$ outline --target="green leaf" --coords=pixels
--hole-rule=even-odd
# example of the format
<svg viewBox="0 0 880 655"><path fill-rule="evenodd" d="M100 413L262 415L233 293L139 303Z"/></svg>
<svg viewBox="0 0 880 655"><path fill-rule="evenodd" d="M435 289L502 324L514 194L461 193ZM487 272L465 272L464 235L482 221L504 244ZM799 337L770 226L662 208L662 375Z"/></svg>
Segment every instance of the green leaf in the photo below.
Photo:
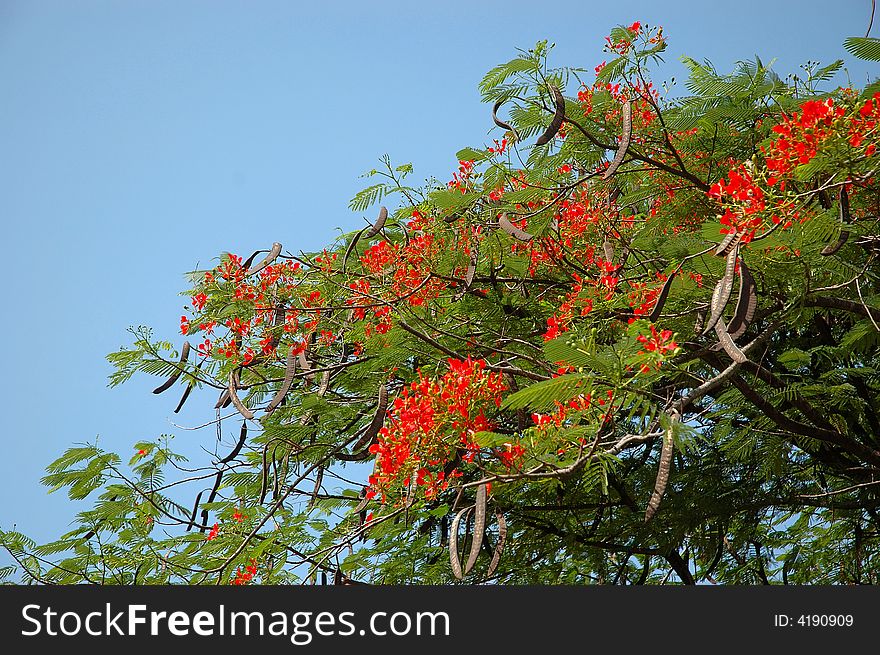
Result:
<svg viewBox="0 0 880 655"><path fill-rule="evenodd" d="M513 74L536 70L537 66L536 61L530 58L518 57L503 64L499 65L490 70L484 77L479 84L479 88L485 99L488 93L500 86Z"/></svg>
<svg viewBox="0 0 880 655"><path fill-rule="evenodd" d="M353 211L362 211L375 204L380 201L383 196L387 193L387 186L383 183L379 183L365 188L357 193L349 202L349 208Z"/></svg>
<svg viewBox="0 0 880 655"><path fill-rule="evenodd" d="M460 161L480 161L486 158L487 154L485 151L475 149L468 147L459 150L456 154L456 158Z"/></svg>
<svg viewBox="0 0 880 655"><path fill-rule="evenodd" d="M872 61L880 61L880 38L870 37L849 37L844 42L844 48L856 57L862 59Z"/></svg>
<svg viewBox="0 0 880 655"><path fill-rule="evenodd" d="M530 408L538 410L551 409L555 407L555 401L565 402L582 394L589 393L591 384L591 376L578 373L564 375L548 380L535 383L509 396L502 404L502 409L517 409Z"/></svg>

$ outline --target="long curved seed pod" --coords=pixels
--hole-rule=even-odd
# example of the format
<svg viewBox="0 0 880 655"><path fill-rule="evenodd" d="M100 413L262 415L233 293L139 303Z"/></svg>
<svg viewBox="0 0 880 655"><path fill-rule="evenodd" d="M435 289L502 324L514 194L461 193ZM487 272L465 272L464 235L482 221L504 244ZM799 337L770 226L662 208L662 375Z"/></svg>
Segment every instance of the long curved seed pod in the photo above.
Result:
<svg viewBox="0 0 880 655"><path fill-rule="evenodd" d="M251 269L245 271L247 275L252 275L258 273L268 266L280 255L282 248L282 244L278 242L275 242L269 252L267 256Z"/></svg>
<svg viewBox="0 0 880 655"><path fill-rule="evenodd" d="M832 255L839 251L848 241L850 234L848 230L843 230L835 243L825 246L820 252L821 255L826 256Z"/></svg>
<svg viewBox="0 0 880 655"><path fill-rule="evenodd" d="M297 356L299 365L302 370L307 373L305 378L310 384L314 382L315 377L313 373L308 375L308 372L311 371L311 365L304 351L300 351Z"/></svg>
<svg viewBox="0 0 880 655"><path fill-rule="evenodd" d="M450 528L449 545L450 562L453 574L460 581L463 577L463 573L458 551L458 533L459 525L462 519L470 510L470 508L466 508L459 511L456 515Z"/></svg>
<svg viewBox="0 0 880 655"><path fill-rule="evenodd" d="M351 253L355 248L361 237L369 228L364 228L357 232L348 246L344 255L342 265L342 272L345 273L346 271L347 261Z"/></svg>
<svg viewBox="0 0 880 655"><path fill-rule="evenodd" d="M384 228L388 215L387 207L381 206L379 211L379 215L374 223L363 236L368 239L371 238L377 234Z"/></svg>
<svg viewBox="0 0 880 655"><path fill-rule="evenodd" d="M736 245L728 254L724 276L719 281L714 289L710 305L711 314L708 322L703 331L704 334L714 327L722 315L729 301L733 285L733 281L738 255L738 247Z"/></svg>
<svg viewBox="0 0 880 655"><path fill-rule="evenodd" d="M632 110L630 102L626 101L622 107L622 125L621 140L614 158L603 174L603 179L607 180L613 175L622 163L626 154L631 140L632 128Z"/></svg>
<svg viewBox="0 0 880 655"><path fill-rule="evenodd" d="M730 249L734 247L741 237L741 234L737 231L732 231L726 235L716 248L714 254L717 256L725 256L729 253Z"/></svg>
<svg viewBox="0 0 880 655"><path fill-rule="evenodd" d="M208 504L212 503L216 497L223 475L223 469L217 472L214 484L208 498L207 503ZM204 532L207 526L209 512L208 509L203 509L201 515L201 523L200 532Z"/></svg>
<svg viewBox="0 0 880 655"><path fill-rule="evenodd" d="M665 282L654 306L649 316L649 319L652 323L657 321L659 318L675 277L679 271L679 269L675 269L669 276Z"/></svg>
<svg viewBox="0 0 880 655"><path fill-rule="evenodd" d="M278 461L275 457L275 451L273 450L272 464L273 480L273 488L272 499L275 500L278 498L280 491L280 481L278 465Z"/></svg>
<svg viewBox="0 0 880 655"><path fill-rule="evenodd" d="M517 141L519 141L519 135L515 128L509 124L499 119L497 115L497 112L500 107L506 100L503 99L496 102L492 110L492 114L493 122L499 127L505 130L512 132Z"/></svg>
<svg viewBox="0 0 880 655"><path fill-rule="evenodd" d="M746 356L734 342L727 330L724 320L719 318L714 328L719 339L719 343L732 360L741 364L748 361Z"/></svg>
<svg viewBox="0 0 880 655"><path fill-rule="evenodd" d="M261 488L260 492L259 503L262 504L268 491L268 466L267 457L269 444L268 444L263 448L262 457L262 465Z"/></svg>
<svg viewBox="0 0 880 655"><path fill-rule="evenodd" d="M197 494L191 516L186 529L187 532L191 530L194 525L199 505L203 492L203 490Z"/></svg>
<svg viewBox="0 0 880 655"><path fill-rule="evenodd" d="M839 188L839 218L842 223L847 224L851 223L850 205L848 193L844 185Z"/></svg>
<svg viewBox="0 0 880 655"><path fill-rule="evenodd" d="M757 288L755 280L745 262L740 261L740 285L738 298L734 313L730 323L727 327L731 339L735 340L745 332L753 320L757 305Z"/></svg>
<svg viewBox="0 0 880 655"><path fill-rule="evenodd" d="M475 512L475 521L472 541L467 561L464 568L464 574L467 574L473 567L478 557L485 534L486 520L487 490L486 484L477 486Z"/></svg>
<svg viewBox="0 0 880 655"><path fill-rule="evenodd" d="M220 460L221 464L231 462L237 457L246 441L247 435L247 423L243 421L241 427L239 439L236 445L233 449L227 456Z"/></svg>
<svg viewBox="0 0 880 655"><path fill-rule="evenodd" d="M229 394L229 398L234 406L245 419L254 419L254 414L242 403L237 394L236 387L236 380L235 371L231 371L229 377L228 388Z"/></svg>
<svg viewBox="0 0 880 655"><path fill-rule="evenodd" d="M231 402L228 388L224 388L221 392L217 402L216 403L214 409L219 409L227 407Z"/></svg>
<svg viewBox="0 0 880 655"><path fill-rule="evenodd" d="M186 387L177 405L174 410L174 414L179 413L185 403L195 386L195 379ZM205 360L203 358L196 367L196 370L200 370Z"/></svg>
<svg viewBox="0 0 880 655"><path fill-rule="evenodd" d="M699 309L696 316L694 328L694 334L698 335L702 334L705 323L707 312L705 309Z"/></svg>
<svg viewBox="0 0 880 655"><path fill-rule="evenodd" d="M536 141L536 145L543 145L549 142L555 136L565 120L565 101L563 96L559 89L553 85L548 85L555 102L555 111L554 116L544 133L541 134Z"/></svg>
<svg viewBox="0 0 880 655"><path fill-rule="evenodd" d="M317 471L315 483L313 491L311 498L309 502L309 506L313 506L317 500L323 480L324 471L324 467L320 466Z"/></svg>
<svg viewBox="0 0 880 655"><path fill-rule="evenodd" d="M325 395L329 387L330 379L330 370L328 369L323 372L321 380L319 387L317 391L317 395L321 396Z"/></svg>
<svg viewBox="0 0 880 655"><path fill-rule="evenodd" d="M464 284L460 290L453 296L453 302L460 300L465 295L472 285L479 259L479 250L476 242L470 246L469 260L469 264L464 277Z"/></svg>
<svg viewBox="0 0 880 655"><path fill-rule="evenodd" d="M247 271L250 266L253 262L257 255L265 251L261 250L256 250L243 262L242 266L242 270Z"/></svg>
<svg viewBox="0 0 880 655"><path fill-rule="evenodd" d="M289 352L286 362L285 376L282 384L270 401L265 410L267 414L272 413L279 406L289 390L295 376L297 357Z"/></svg>
<svg viewBox="0 0 880 655"><path fill-rule="evenodd" d="M499 216L498 225L503 231L517 239L523 241L530 241L533 237L533 235L514 226L509 220L505 212Z"/></svg>
<svg viewBox="0 0 880 655"><path fill-rule="evenodd" d="M368 504L370 500L366 495L366 487L363 487L359 494L360 499L358 503L352 511L353 513L358 514L364 510Z"/></svg>
<svg viewBox="0 0 880 655"><path fill-rule="evenodd" d="M175 414L179 413L192 391L194 387L194 384L191 384L186 387L177 405L173 411Z"/></svg>
<svg viewBox="0 0 880 655"><path fill-rule="evenodd" d="M353 453L374 443L384 423L385 418L388 405L388 394L386 385L384 383L379 385L378 396L378 401L376 411L369 425L364 433L352 449Z"/></svg>
<svg viewBox="0 0 880 655"><path fill-rule="evenodd" d="M646 509L645 518L645 522L649 521L655 514L659 506L666 489L668 483L674 450L674 428L675 422L679 420L679 413L673 412L670 417L670 424L664 434L663 439L658 471L653 492Z"/></svg>
<svg viewBox="0 0 880 655"><path fill-rule="evenodd" d="M506 521L500 512L496 512L496 520L498 524L498 539L485 577L490 577L496 570L500 561L507 534L507 526Z"/></svg>
<svg viewBox="0 0 880 655"><path fill-rule="evenodd" d="M614 247L610 240L606 237L604 240L602 245L604 258L606 262L611 263L614 259Z"/></svg>
<svg viewBox="0 0 880 655"><path fill-rule="evenodd" d="M189 342L185 341L182 347L177 370L163 383L158 387L153 390L153 394L160 394L172 386L179 378L183 371L183 365L187 362L191 347Z"/></svg>
<svg viewBox="0 0 880 655"><path fill-rule="evenodd" d="M472 285L479 259L479 247L476 242L470 247L469 260L469 265L464 277L465 285L465 289L469 289L471 285Z"/></svg>

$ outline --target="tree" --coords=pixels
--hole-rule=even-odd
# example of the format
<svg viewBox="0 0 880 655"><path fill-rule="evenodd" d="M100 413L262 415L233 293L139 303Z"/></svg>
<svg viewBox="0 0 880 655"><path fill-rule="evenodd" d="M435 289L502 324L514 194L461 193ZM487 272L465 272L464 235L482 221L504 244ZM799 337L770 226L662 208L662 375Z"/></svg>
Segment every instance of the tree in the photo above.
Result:
<svg viewBox="0 0 880 655"><path fill-rule="evenodd" d="M43 546L14 531L1 534L23 581L143 583L467 583L877 583L880 527L880 326L877 148L880 87L821 89L844 64L842 60L783 80L759 59L740 62L729 75L687 57L689 96L665 98L648 77L667 45L661 29L636 24L612 30L594 80L583 69L551 68L546 41L491 70L479 86L500 131L491 148L461 150L451 182L409 186L413 167L385 160L350 206L359 213L393 199L398 207L317 253L292 254L279 244L245 258L226 253L215 268L193 274L181 348L138 327L133 345L111 354L113 386L141 373L167 378L154 392L182 391L176 411L192 393L218 393L216 424L240 423L239 440L211 461L184 465L166 438L140 443L129 461L94 444L72 448L50 465L44 483L77 499L96 498L72 531ZM880 60L880 40L854 37L845 44L855 56Z"/></svg>

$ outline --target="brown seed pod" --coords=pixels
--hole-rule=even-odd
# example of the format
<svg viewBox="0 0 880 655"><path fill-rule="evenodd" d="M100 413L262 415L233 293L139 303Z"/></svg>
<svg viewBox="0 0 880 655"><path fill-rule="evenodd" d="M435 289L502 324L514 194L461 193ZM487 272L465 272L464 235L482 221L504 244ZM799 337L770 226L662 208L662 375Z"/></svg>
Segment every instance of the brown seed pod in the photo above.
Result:
<svg viewBox="0 0 880 655"><path fill-rule="evenodd" d="M657 475L653 492L646 509L645 518L645 522L649 521L655 514L658 509L668 483L674 451L674 423L679 420L679 413L673 412L670 416L670 423L664 434L663 439L660 458Z"/></svg>
<svg viewBox="0 0 880 655"><path fill-rule="evenodd" d="M657 321L659 318L675 277L679 271L679 269L675 269L669 276L665 282L654 306L649 316L649 320L653 323Z"/></svg>
<svg viewBox="0 0 880 655"><path fill-rule="evenodd" d="M214 484L208 498L207 503L208 504L212 503L216 497L223 475L223 470L219 470L216 475ZM200 532L204 532L207 527L209 513L208 509L203 509L201 513L201 521Z"/></svg>
<svg viewBox="0 0 880 655"><path fill-rule="evenodd" d="M295 376L297 357L289 352L286 362L285 376L281 385L268 404L266 408L266 414L271 414L280 404L288 392Z"/></svg>
<svg viewBox="0 0 880 655"><path fill-rule="evenodd" d="M839 218L842 223L847 224L851 222L850 205L848 193L844 185L839 188Z"/></svg>
<svg viewBox="0 0 880 655"><path fill-rule="evenodd" d="M250 266L253 262L257 255L264 251L258 250L252 253L242 264L242 270L247 271Z"/></svg>
<svg viewBox="0 0 880 655"><path fill-rule="evenodd" d="M499 127L512 133L517 141L520 141L518 133L513 126L499 119L497 115L497 112L500 107L505 101L504 99L497 101L493 107L492 114L493 122Z"/></svg>
<svg viewBox="0 0 880 655"><path fill-rule="evenodd" d="M377 438L383 425L387 410L388 400L387 387L382 383L379 388L379 393L376 411L369 425L364 429L363 433L358 440L352 447L352 454L337 452L336 457L343 461L361 461L365 459L369 456L369 447L377 442Z"/></svg>
<svg viewBox="0 0 880 655"><path fill-rule="evenodd" d="M555 104L555 111L554 116L544 133L541 134L536 141L536 145L543 145L549 142L557 133L561 127L565 119L565 101L563 96L559 89L551 84L549 89L554 98Z"/></svg>
<svg viewBox="0 0 880 655"><path fill-rule="evenodd" d="M185 403L195 386L195 379L186 387L175 409L173 410L175 414L179 413ZM196 370L200 370L205 360L203 359L196 365Z"/></svg>
<svg viewBox="0 0 880 655"><path fill-rule="evenodd" d="M478 245L476 242L470 246L469 260L469 264L464 277L464 284L461 289L457 292L453 298L453 301L458 301L465 295L472 285L479 259L479 252Z"/></svg>
<svg viewBox="0 0 880 655"><path fill-rule="evenodd" d="M482 484L477 487L475 510L475 519L474 530L469 555L463 571L465 575L472 569L479 555L480 550L485 535L486 519L487 489L485 484Z"/></svg>
<svg viewBox="0 0 880 655"><path fill-rule="evenodd" d="M386 207L380 206L379 214L375 222L367 231L363 236L368 239L371 238L377 234L384 228L388 215L388 211Z"/></svg>
<svg viewBox="0 0 880 655"><path fill-rule="evenodd" d="M377 407L374 416L363 435L355 445L352 451L356 451L374 444L384 423L385 418L388 406L388 394L386 385L384 383L379 386Z"/></svg>
<svg viewBox="0 0 880 655"><path fill-rule="evenodd" d="M705 323L707 312L705 309L699 309L696 316L694 328L694 334L698 335L702 334Z"/></svg>
<svg viewBox="0 0 880 655"><path fill-rule="evenodd" d="M509 220L505 212L499 216L498 225L503 231L517 239L523 241L530 241L533 237L533 235L521 229L514 226Z"/></svg>
<svg viewBox="0 0 880 655"><path fill-rule="evenodd" d="M848 230L843 230L835 243L825 246L820 252L821 255L826 256L832 255L839 251L848 241L850 234Z"/></svg>
<svg viewBox="0 0 880 655"><path fill-rule="evenodd" d="M714 289L710 305L711 314L708 322L703 331L704 334L714 327L717 322L721 317L725 308L728 304L733 285L733 281L738 255L738 247L736 245L728 254L724 276L719 281Z"/></svg>
<svg viewBox="0 0 880 655"><path fill-rule="evenodd" d="M500 561L507 534L507 528L506 521L500 512L496 512L496 520L498 524L498 539L485 577L491 577L497 568Z"/></svg>
<svg viewBox="0 0 880 655"><path fill-rule="evenodd" d="M317 395L321 396L325 395L329 387L330 379L330 370L328 369L323 372L318 390L317 391Z"/></svg>
<svg viewBox="0 0 880 655"><path fill-rule="evenodd" d="M347 262L348 258L355 248L361 237L369 228L364 228L357 232L348 246L344 255L342 265L342 272L345 273L346 272Z"/></svg>
<svg viewBox="0 0 880 655"><path fill-rule="evenodd" d="M186 530L187 532L191 530L194 525L196 516L201 498L204 491L201 491L197 494L194 505Z"/></svg>
<svg viewBox="0 0 880 655"><path fill-rule="evenodd" d="M237 383L235 371L234 370L230 372L228 384L229 398L232 403L242 416L246 419L254 419L254 414L242 403L237 394Z"/></svg>
<svg viewBox="0 0 880 655"><path fill-rule="evenodd" d="M620 143L614 158L604 173L602 178L605 180L609 179L616 171L623 162L631 140L632 128L632 110L630 102L626 101L622 107L622 129Z"/></svg>
<svg viewBox="0 0 880 655"><path fill-rule="evenodd" d="M610 240L606 237L604 240L602 245L604 258L606 262L611 263L614 259L614 247Z"/></svg>
<svg viewBox="0 0 880 655"><path fill-rule="evenodd" d="M740 284L739 293L733 317L727 328L731 338L735 340L744 333L753 320L757 305L757 288L755 280L745 262L740 261Z"/></svg>
<svg viewBox="0 0 880 655"><path fill-rule="evenodd" d="M308 373L312 368L311 364L308 359L304 351L300 351L297 355L299 365L302 370L308 374L305 377L306 381L310 384L314 383L315 377L313 373Z"/></svg>
<svg viewBox="0 0 880 655"><path fill-rule="evenodd" d="M258 273L268 266L280 255L282 248L282 243L275 242L265 258L250 270L246 270L246 275L252 275Z"/></svg>
<svg viewBox="0 0 880 655"><path fill-rule="evenodd" d="M314 488L309 502L309 506L313 506L317 499L318 494L319 495L321 486L323 481L324 467L318 467Z"/></svg>
<svg viewBox="0 0 880 655"><path fill-rule="evenodd" d="M724 320L719 318L714 327L716 333L719 339L719 343L731 359L736 362L741 364L748 361L745 355L734 342L727 330Z"/></svg>
<svg viewBox="0 0 880 655"><path fill-rule="evenodd" d="M194 384L191 384L186 387L176 407L173 411L175 413L179 413L192 391L194 387Z"/></svg>
<svg viewBox="0 0 880 655"><path fill-rule="evenodd" d="M359 494L360 499L358 503L353 510L353 513L359 514L364 511L370 501L366 494L367 487L363 487Z"/></svg>
<svg viewBox="0 0 880 655"><path fill-rule="evenodd" d="M458 536L459 524L466 514L470 512L470 508L466 508L459 511L456 515L450 528L449 545L448 545L450 557L450 561L453 574L460 581L463 577L463 573L458 551Z"/></svg>
<svg viewBox="0 0 880 655"><path fill-rule="evenodd" d="M267 458L269 444L266 444L263 449L262 454L262 467L261 488L259 500L259 503L262 504L268 491L268 471L269 473ZM273 456L274 458L274 451Z"/></svg>
<svg viewBox="0 0 880 655"><path fill-rule="evenodd" d="M231 402L229 393L228 388L224 388L221 392L217 402L215 405L214 409L219 409L228 407Z"/></svg>
<svg viewBox="0 0 880 655"><path fill-rule="evenodd" d="M723 240L717 246L714 254L717 256L725 256L729 254L730 250L738 244L743 234L737 231L734 231L727 234Z"/></svg>
<svg viewBox="0 0 880 655"><path fill-rule="evenodd" d="M248 431L246 422L242 422L239 439L232 451L227 456L220 460L221 464L227 463L234 460L237 457L246 441Z"/></svg>
<svg viewBox="0 0 880 655"><path fill-rule="evenodd" d="M183 366L187 362L191 347L187 340L182 347L177 370L162 384L153 390L153 394L160 394L169 388L178 380L184 369Z"/></svg>

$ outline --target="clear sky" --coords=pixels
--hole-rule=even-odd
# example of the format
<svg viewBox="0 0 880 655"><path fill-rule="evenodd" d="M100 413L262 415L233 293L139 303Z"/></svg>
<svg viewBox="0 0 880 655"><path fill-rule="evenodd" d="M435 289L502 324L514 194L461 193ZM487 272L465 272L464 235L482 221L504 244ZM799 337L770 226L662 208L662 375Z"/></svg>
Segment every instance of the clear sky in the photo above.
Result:
<svg viewBox="0 0 880 655"><path fill-rule="evenodd" d="M128 457L135 441L171 432L184 453L215 445L213 433L183 431L170 424L195 425L211 417L214 397L191 403L178 417L171 413L177 397L151 395L157 380L140 376L120 388L108 389L106 354L129 342L128 325L153 325L156 336L178 342L184 273L228 250L242 255L280 240L290 251L315 249L364 221L346 208L350 197L366 183L358 177L387 152L396 163L413 162L418 177L450 178L459 148L492 142L490 108L480 102L477 84L485 72L543 38L556 43L552 63L591 68L607 57L600 50L611 26L639 21L663 25L670 46L658 80L684 77L679 55L710 59L721 71L730 70L736 60L758 55L785 76L807 60L845 59L857 87L879 70L849 57L841 45L845 37L865 35L871 0L787 0L590 2L586 1L306 2L154 0L0 0L0 205L8 286L0 306L0 326L5 362L0 379L4 418L0 464L0 528L17 527L40 542L60 535L84 504L72 504L63 493L48 495L39 482L45 466L71 444L95 439Z"/></svg>

